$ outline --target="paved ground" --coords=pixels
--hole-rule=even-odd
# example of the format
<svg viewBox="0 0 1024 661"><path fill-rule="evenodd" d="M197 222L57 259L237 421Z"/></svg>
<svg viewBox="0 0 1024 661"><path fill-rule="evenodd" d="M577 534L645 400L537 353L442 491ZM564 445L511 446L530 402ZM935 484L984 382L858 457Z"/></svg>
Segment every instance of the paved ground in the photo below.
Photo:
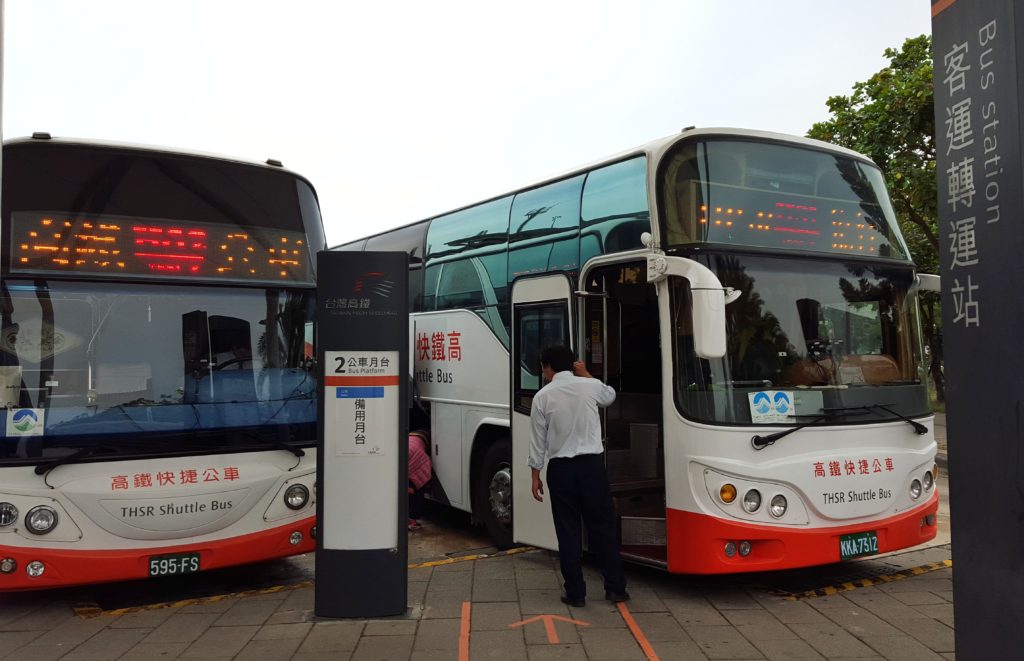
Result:
<svg viewBox="0 0 1024 661"><path fill-rule="evenodd" d="M471 549L484 543L465 527L429 524L410 538L409 612L403 617L374 620L329 620L313 614L312 555L252 568L241 584L263 583L275 587L237 592L208 589L209 597L166 602L166 593L136 600L149 606L125 608L96 599L97 591L75 590L0 595L0 658L18 661L136 659L305 659L413 661L494 659L499 661L674 659L953 659L953 612L947 499L942 497L938 545L820 569L750 576L702 578L675 576L631 565L628 570L632 600L622 609L603 601L599 576L587 570L591 599L583 609L561 604L556 556L543 551L514 552L506 555L435 560L451 548ZM940 466L945 466L945 418L936 419ZM111 589L121 596L152 588L143 583ZM944 470L939 492L947 490Z"/></svg>
<svg viewBox="0 0 1024 661"><path fill-rule="evenodd" d="M953 608L949 546L938 546L845 566L863 569L863 577L845 586L813 585L806 572L748 578L691 578L633 567L629 570L631 601L621 610L597 597L581 609L560 604L557 559L547 552L535 551L416 568L409 571L409 613L403 618L333 621L314 616L314 588L306 582L287 588L96 614L75 607L66 593L4 595L0 607L0 658L21 661L44 660L218 658L250 659L415 660L498 659L502 661L560 659L621 660L636 659L953 659ZM601 597L599 578L591 571L588 576L591 596Z"/></svg>

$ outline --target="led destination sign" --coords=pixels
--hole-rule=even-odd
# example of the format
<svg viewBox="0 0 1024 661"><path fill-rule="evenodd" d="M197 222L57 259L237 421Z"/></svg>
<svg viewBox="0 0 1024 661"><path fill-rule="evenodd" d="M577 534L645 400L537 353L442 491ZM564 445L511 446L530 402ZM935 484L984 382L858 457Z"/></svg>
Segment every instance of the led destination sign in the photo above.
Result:
<svg viewBox="0 0 1024 661"><path fill-rule="evenodd" d="M155 276L221 280L272 282L292 281L313 282L310 257L304 234L295 231L117 216L77 216L36 212L13 212L11 227L11 254L10 267L12 272L90 273L117 276Z"/></svg>

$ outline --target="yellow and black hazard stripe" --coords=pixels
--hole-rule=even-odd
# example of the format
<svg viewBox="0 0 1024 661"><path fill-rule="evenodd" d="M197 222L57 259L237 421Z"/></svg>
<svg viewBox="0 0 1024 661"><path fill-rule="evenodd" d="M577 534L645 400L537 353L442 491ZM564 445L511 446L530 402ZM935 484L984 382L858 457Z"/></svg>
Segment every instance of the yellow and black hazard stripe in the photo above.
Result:
<svg viewBox="0 0 1024 661"><path fill-rule="evenodd" d="M833 595L854 590L861 587L870 587L902 580L909 578L952 567L952 560L949 559L891 573L882 574L875 577L858 579L834 585L796 593L783 590L776 590L777 593L789 600L807 599Z"/></svg>

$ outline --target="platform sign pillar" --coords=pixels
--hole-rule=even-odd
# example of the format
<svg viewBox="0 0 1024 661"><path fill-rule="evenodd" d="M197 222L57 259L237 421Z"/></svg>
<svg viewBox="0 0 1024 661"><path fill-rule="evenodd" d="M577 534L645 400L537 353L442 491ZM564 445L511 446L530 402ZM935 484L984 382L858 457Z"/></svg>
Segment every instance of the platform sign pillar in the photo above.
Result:
<svg viewBox="0 0 1024 661"><path fill-rule="evenodd" d="M956 658L975 659L1017 656L1024 647L1024 421L1021 396L1024 379L1024 355L1020 340L1024 326L1024 301L1019 288L1024 279L1024 223L1021 125L1024 108L1024 2L1004 0L932 0L933 65L945 373L948 422Z"/></svg>
<svg viewBox="0 0 1024 661"><path fill-rule="evenodd" d="M407 606L407 474L408 302L408 265L406 253L326 252L318 253L317 357L320 370L317 521L318 525L315 586L315 614L322 617L379 617L405 613Z"/></svg>

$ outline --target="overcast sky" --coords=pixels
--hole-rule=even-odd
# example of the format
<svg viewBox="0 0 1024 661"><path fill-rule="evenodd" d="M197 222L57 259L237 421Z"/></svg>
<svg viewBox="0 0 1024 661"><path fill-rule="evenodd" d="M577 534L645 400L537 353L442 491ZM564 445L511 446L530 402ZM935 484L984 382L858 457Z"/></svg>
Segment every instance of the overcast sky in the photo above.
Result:
<svg viewBox="0 0 1024 661"><path fill-rule="evenodd" d="M455 0L371 2L284 0L6 0L4 47L3 137L10 138L45 130L56 136L107 139L214 152L257 161L272 157L311 180L317 190L331 246L471 203L689 127L732 126L803 135L814 122L827 118L826 101L884 66L883 50L931 30L929 0L628 0L518 0L506 3Z"/></svg>

